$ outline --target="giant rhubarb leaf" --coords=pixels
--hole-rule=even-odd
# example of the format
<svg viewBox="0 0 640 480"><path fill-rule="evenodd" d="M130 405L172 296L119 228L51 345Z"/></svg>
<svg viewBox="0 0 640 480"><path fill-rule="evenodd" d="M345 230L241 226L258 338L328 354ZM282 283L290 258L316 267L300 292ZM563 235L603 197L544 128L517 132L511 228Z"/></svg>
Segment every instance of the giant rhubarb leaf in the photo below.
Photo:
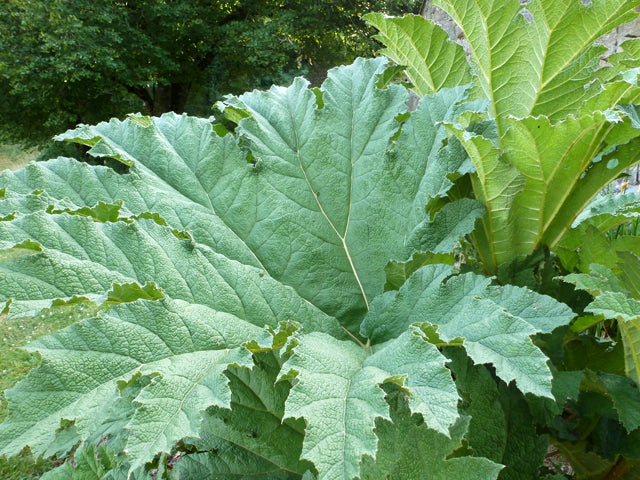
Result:
<svg viewBox="0 0 640 480"><path fill-rule="evenodd" d="M632 9L639 4L638 0L616 0L609 2L578 2L571 0L543 0L524 3L517 0L508 0L504 2L461 0L436 0L434 4L444 9L462 29L469 43L472 60L476 67L474 80L482 96L491 99L492 116L497 119L500 136L508 128L502 123L506 118L544 115L553 119L561 119L579 110L583 101L598 91L599 84L591 82L605 47L593 43L617 26L632 20L638 15Z"/></svg>
<svg viewBox="0 0 640 480"><path fill-rule="evenodd" d="M375 37L387 47L380 52L404 68L413 85L413 89L420 97L433 94L443 88L451 88L470 83L469 65L466 60L466 54L461 46L451 41L447 33L440 27L431 21L415 15L408 15L400 18L392 17L386 17L382 14L372 13L363 17L368 23L378 29L379 34Z"/></svg>
<svg viewBox="0 0 640 480"><path fill-rule="evenodd" d="M374 433L375 417L389 418L388 407L384 400L385 394L379 386L386 382L399 383L410 395L410 405L413 411L422 413L428 426L447 434L449 425L457 418L457 393L451 375L445 367L445 358L417 332L407 332L383 346L372 354L351 342L341 342L324 334L313 333L303 337L292 358L284 364L285 378L296 376L298 381L292 389L286 404L285 417L305 417L307 425L302 457L312 461L321 473L320 478L340 479L357 477L357 467L362 454L375 455L377 439Z"/></svg>
<svg viewBox="0 0 640 480"><path fill-rule="evenodd" d="M201 411L212 405L229 406L230 394L223 372L229 364L252 365L250 353L240 347L242 340L260 329L228 314L220 313L200 305L191 305L177 300L144 301L114 307L107 313L73 326L30 345L30 349L39 351L44 359L42 366L30 374L27 379L6 393L12 405L7 419L0 427L0 448L7 453L16 453L27 443L39 454L52 440L61 418L74 419L79 434L85 439L100 426L104 414L116 397L118 380L128 380L139 372L146 375L161 374L137 399L142 405L131 420L129 447L134 463L151 460L155 452L168 450L178 438L197 433ZM152 415L153 422L143 420L145 415Z"/></svg>
<svg viewBox="0 0 640 480"><path fill-rule="evenodd" d="M233 133L224 133L207 120L169 114L153 119L137 116L92 126L81 126L58 138L86 144L91 155L112 157L126 165L124 173L63 158L0 174L0 297L9 315L34 315L62 303L78 309L93 301L98 314L29 346L42 354L42 365L8 393L10 414L0 428L0 450L14 454L27 444L38 454L47 450L62 419L71 420L88 453L104 434L109 445L127 452L117 472L137 474L158 452L168 452L180 442L185 460L173 476L210 475L222 477L351 479L359 474L362 455L377 456L380 419L391 418L382 385L392 383L408 396L408 407L433 431L459 440L458 392L438 346L444 343L462 345L477 363L492 362L505 381L515 379L520 390L549 396L546 361L528 337L567 322L571 312L549 299L521 289L491 287L487 278L471 274L456 277L451 267L408 268L400 291L383 294L387 262L424 258L423 249L444 253L471 230L484 211L476 200L449 198L455 182L474 170L459 140L447 138L446 128L464 111L482 112L487 102L468 102L465 88L444 89L421 100L415 113L406 114L407 90L402 86L376 87L387 60L378 58L335 69L319 90L298 79L290 86L228 99L229 114L241 120ZM465 459L446 465L481 465L490 476L497 466ZM432 219L424 209L432 201L441 207ZM440 437L428 434L423 439L435 442Z"/></svg>
<svg viewBox="0 0 640 480"><path fill-rule="evenodd" d="M490 279L473 274L466 274L451 278L452 267L444 265L428 265L418 270L398 291L390 291L376 298L362 326L362 334L377 342L393 338L412 324L422 325L428 330L435 326L436 334L434 342L443 345L451 343L461 343L475 363L493 363L499 376L508 383L513 379L521 391L551 397L551 373L545 363L545 357L528 336L538 332L549 332L557 326L565 324L574 316L571 310L548 297L537 294L525 288L489 286Z"/></svg>

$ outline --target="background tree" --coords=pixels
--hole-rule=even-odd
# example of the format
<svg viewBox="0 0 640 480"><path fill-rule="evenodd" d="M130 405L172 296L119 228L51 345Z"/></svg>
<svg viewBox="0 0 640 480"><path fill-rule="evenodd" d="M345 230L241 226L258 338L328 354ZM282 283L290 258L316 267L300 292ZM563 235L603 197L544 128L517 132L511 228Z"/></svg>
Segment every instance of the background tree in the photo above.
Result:
<svg viewBox="0 0 640 480"><path fill-rule="evenodd" d="M316 82L321 80L327 67L350 61L357 56L373 54L374 45L360 16L370 11L395 13L418 12L421 2L406 0L339 0L325 1L293 0L240 0L223 2L200 0L4 0L0 16L0 134L4 141L38 144L79 123L93 123L137 110L156 115L169 111L209 114L211 105L223 95L290 81L293 76L306 75Z"/></svg>

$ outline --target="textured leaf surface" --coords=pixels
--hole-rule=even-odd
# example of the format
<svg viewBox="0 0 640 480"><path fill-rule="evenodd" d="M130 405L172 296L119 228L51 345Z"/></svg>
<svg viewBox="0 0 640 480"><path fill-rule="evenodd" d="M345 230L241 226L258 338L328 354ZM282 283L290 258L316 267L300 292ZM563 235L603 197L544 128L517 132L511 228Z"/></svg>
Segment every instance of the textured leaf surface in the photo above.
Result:
<svg viewBox="0 0 640 480"><path fill-rule="evenodd" d="M396 292L390 291L380 296L372 303L370 312L363 323L362 334L375 343L394 337L413 323L427 322L437 327L438 334L443 341L448 342L458 337L464 337L464 345L471 358L477 363L491 362L495 365L498 375L508 383L515 379L520 390L550 396L551 375L545 363L546 358L533 344L528 336L538 332L549 332L557 326L567 323L574 316L570 309L552 299L518 287L489 287L490 279L472 274L466 274L451 278L453 267L441 265L429 265L420 269Z"/></svg>
<svg viewBox="0 0 640 480"><path fill-rule="evenodd" d="M6 394L12 405L7 419L0 427L1 448L8 453L16 453L27 443L36 452L41 452L51 440L62 418L74 419L80 438L85 438L99 427L116 395L116 385L119 380L128 380L138 372L145 374L160 374L136 399L142 404L127 427L132 431L127 446L135 463L150 460L157 451L167 451L179 438L196 433L200 422L200 412L211 405L229 406L230 392L222 372L230 364L252 366L250 353L238 346L249 336L257 334L257 328L230 315L216 312L206 307L175 301L144 302L114 307L108 313L80 323L30 345L30 350L38 350L44 358L43 365ZM144 415L152 415L153 421L142 422Z"/></svg>
<svg viewBox="0 0 640 480"><path fill-rule="evenodd" d="M221 235L234 253L227 256L264 267L272 277L296 289L299 294L327 313L338 317L347 327L354 329L372 297L381 292L384 284L383 267L388 260L410 255L402 241L424 217L425 184L433 180L426 168L428 157L410 147L402 161L391 161L388 154L389 140L399 126L395 118L405 110L406 91L395 85L381 91L374 86L376 76L383 71L383 58L333 70L322 88L322 108L304 80L298 80L290 87L246 94L235 101L236 108L245 108L250 115L241 121L237 132L257 162L247 165L246 154L230 134L220 139L206 121L167 115L145 127L128 120L82 128L59 137L92 144L91 154L117 156L133 163L131 171L156 189L140 196L151 199L164 209L147 206L142 211L157 211L171 224L186 213L162 200L163 194L196 204L195 211L216 218L211 232L204 234L193 228L195 241L213 246ZM421 114L407 124L420 123L420 152L437 152L446 133L436 123L464 108L454 105L462 99L463 88L426 101ZM323 284L325 278L333 278L330 285ZM150 145L154 155L148 156Z"/></svg>
<svg viewBox="0 0 640 480"><path fill-rule="evenodd" d="M492 116L498 120L498 131L502 133L506 130L501 121L511 115L518 118L542 115L552 118L561 118L578 110L583 100L590 95L589 88L585 88L594 74L604 47L592 44L600 37L622 23L630 21L638 15L632 9L640 3L636 0L617 0L609 2L576 2L572 0L534 1L524 5L517 0L509 0L504 2L461 0L439 0L433 3L443 8L462 29L469 43L473 62L478 66L475 81L485 97L492 100Z"/></svg>
<svg viewBox="0 0 640 480"><path fill-rule="evenodd" d="M284 364L283 371L289 376L296 375L297 382L292 389L286 404L285 417L304 417L307 425L302 457L312 461L318 470L320 479L349 479L358 475L358 465L363 454L375 455L377 439L374 434L375 418L389 418L388 406L384 400L385 394L380 385L388 381L402 384L411 395L410 407L424 415L427 424L444 433L457 417L457 393L449 372L444 366L445 359L435 348L413 332L407 332L372 354L352 342L340 342L318 332L303 337L292 358Z"/></svg>
<svg viewBox="0 0 640 480"><path fill-rule="evenodd" d="M443 88L451 88L470 83L471 78L465 52L461 46L451 41L448 35L442 28L431 21L415 15L408 15L399 18L387 17L381 14L371 13L362 17L380 32L374 37L386 46L380 51L399 65L406 66L406 73L413 85L413 89L420 97L433 94Z"/></svg>
<svg viewBox="0 0 640 480"><path fill-rule="evenodd" d="M433 220L427 220L417 226L408 240L409 246L418 251L427 251L435 253L447 253L452 251L458 240L473 231L477 220L485 214L485 209L479 202L466 198L445 205L435 216Z"/></svg>
<svg viewBox="0 0 640 480"><path fill-rule="evenodd" d="M500 475L500 479L518 480L522 478L534 478L543 462L549 443L549 437L536 432L536 426L524 396L513 387L496 380L485 365L473 365L463 353L450 348L444 351L452 360L450 366L455 374L462 398L461 411L471 417L466 437L475 455L483 457L505 466Z"/></svg>
<svg viewBox="0 0 640 480"><path fill-rule="evenodd" d="M258 269L233 262L206 247L194 245L192 241L179 239L169 228L158 225L154 220L140 219L134 223L120 222L99 223L85 216L37 213L21 216L10 222L0 222L0 235L8 242L18 242L26 237L38 242L43 250L41 254L8 259L2 263L3 275L0 279L0 299L14 298L13 308L20 308L21 301L25 300L27 309L18 310L22 313L36 314L46 305L36 302L35 308L29 313L29 301L47 301L79 295L103 295L110 291L114 282L121 284L155 282L170 297L208 306L263 325L270 323L276 327L278 321L302 314L302 318L323 323L333 321L312 307L293 292L275 281Z"/></svg>
<svg viewBox="0 0 640 480"><path fill-rule="evenodd" d="M376 480L382 478L394 480L421 479L446 480L456 478L468 480L485 480L496 479L502 467L486 458L457 455L454 450L462 448L469 421L468 417L462 418L451 427L449 436L427 428L418 415L412 416L406 403L397 392L391 394L391 416L392 422L381 419L376 422L376 434L379 438L378 451L375 461L369 456L364 456L361 468L361 479L366 480Z"/></svg>

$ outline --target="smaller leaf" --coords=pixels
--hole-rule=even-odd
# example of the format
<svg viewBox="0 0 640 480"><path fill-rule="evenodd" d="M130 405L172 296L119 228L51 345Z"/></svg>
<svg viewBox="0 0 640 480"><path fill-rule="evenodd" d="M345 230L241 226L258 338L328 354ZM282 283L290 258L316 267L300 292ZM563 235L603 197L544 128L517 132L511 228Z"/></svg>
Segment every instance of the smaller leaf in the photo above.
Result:
<svg viewBox="0 0 640 480"><path fill-rule="evenodd" d="M616 226L628 221L633 218L640 216L640 193L630 192L617 195L605 195L597 197L578 215L572 225L572 228L576 228L580 224L587 221L603 232Z"/></svg>
<svg viewBox="0 0 640 480"><path fill-rule="evenodd" d="M546 358L538 348L534 346L529 336L537 332L549 332L559 325L567 324L575 315L569 308L548 297L537 294L525 288L489 286L491 279L470 273L454 277L452 267L443 265L427 265L414 273L398 291L388 291L374 299L362 324L361 333L375 344L395 337L411 324L429 323L438 327L437 332L443 342L452 342L460 337L464 339L464 347L476 363L493 363L499 376L507 382L516 379L518 386L522 391L551 397L551 374L546 365Z"/></svg>
<svg viewBox="0 0 640 480"><path fill-rule="evenodd" d="M584 290L595 296L599 295L605 292L614 292L627 293L612 270L602 265L594 264L589 265L590 273L574 273L558 278L566 282L574 284L577 289Z"/></svg>
<svg viewBox="0 0 640 480"><path fill-rule="evenodd" d="M420 97L433 94L443 88L450 88L468 84L471 78L465 52L461 46L451 41L448 35L442 28L431 21L416 15L407 15L403 17L387 17L378 13L371 13L362 17L366 22L378 29L380 33L374 37L386 46L380 52L400 65L406 65L406 72L412 83L416 92Z"/></svg>
<svg viewBox="0 0 640 480"><path fill-rule="evenodd" d="M485 214L485 209L479 202L467 198L446 204L436 215L433 220L427 220L418 225L411 234L408 240L409 247L417 251L427 251L444 254L452 251L459 239L472 232L475 227L476 220Z"/></svg>
<svg viewBox="0 0 640 480"><path fill-rule="evenodd" d="M274 329L270 326L266 326L261 335L258 339L252 340L244 345L247 349L253 353L260 353L275 350L280 350L290 343L292 337L301 329L302 325L294 321L284 321L279 323L278 328Z"/></svg>
<svg viewBox="0 0 640 480"><path fill-rule="evenodd" d="M149 281L143 286L141 286L137 283L132 283L120 284L114 283L111 289L107 294L107 298L106 302L111 304L128 303L141 299L148 300L157 300L164 299L165 296L161 288L158 288L154 282Z"/></svg>
<svg viewBox="0 0 640 480"><path fill-rule="evenodd" d="M49 472L42 476L42 480L102 480L108 472L118 467L119 463L114 452L105 445L100 445L96 447L91 445L83 444L75 451L73 458L73 464L68 461L59 467Z"/></svg>
<svg viewBox="0 0 640 480"><path fill-rule="evenodd" d="M392 407L391 422L380 418L376 422L376 434L379 438L379 446L375 459L368 455L363 458L360 471L362 480L375 480L382 479L399 480L428 478L435 479L493 480L497 478L502 466L485 458L462 455L457 455L458 449L467 443L464 439L469 425L469 417L460 418L451 428L448 435L429 429L421 420L420 415L412 415L408 405L401 392L394 391L389 393L389 401Z"/></svg>
<svg viewBox="0 0 640 480"><path fill-rule="evenodd" d="M406 67L402 65L396 65L386 68L382 73L378 75L378 80L375 84L377 88L382 89L393 83L398 80L401 80L404 76L404 71ZM402 82L407 88L411 88L412 84Z"/></svg>

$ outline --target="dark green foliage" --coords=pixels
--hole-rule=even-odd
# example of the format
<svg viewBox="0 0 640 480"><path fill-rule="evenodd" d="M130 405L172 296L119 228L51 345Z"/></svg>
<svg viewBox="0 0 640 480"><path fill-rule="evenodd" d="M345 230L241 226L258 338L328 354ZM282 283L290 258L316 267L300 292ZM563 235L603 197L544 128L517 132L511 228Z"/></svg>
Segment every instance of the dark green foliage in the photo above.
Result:
<svg viewBox="0 0 640 480"><path fill-rule="evenodd" d="M358 55L373 55L374 43L368 36L372 30L358 17L370 11L409 12L417 8L416 2L400 0L310 2L303 0L238 0L229 2L140 0L126 2L101 0L36 1L4 0L0 12L0 134L3 140L42 144L56 134L79 123L94 123L137 110L156 115L169 111L210 115L213 103L223 95L290 82L293 76L306 74L317 83L323 79L327 68L352 61Z"/></svg>

